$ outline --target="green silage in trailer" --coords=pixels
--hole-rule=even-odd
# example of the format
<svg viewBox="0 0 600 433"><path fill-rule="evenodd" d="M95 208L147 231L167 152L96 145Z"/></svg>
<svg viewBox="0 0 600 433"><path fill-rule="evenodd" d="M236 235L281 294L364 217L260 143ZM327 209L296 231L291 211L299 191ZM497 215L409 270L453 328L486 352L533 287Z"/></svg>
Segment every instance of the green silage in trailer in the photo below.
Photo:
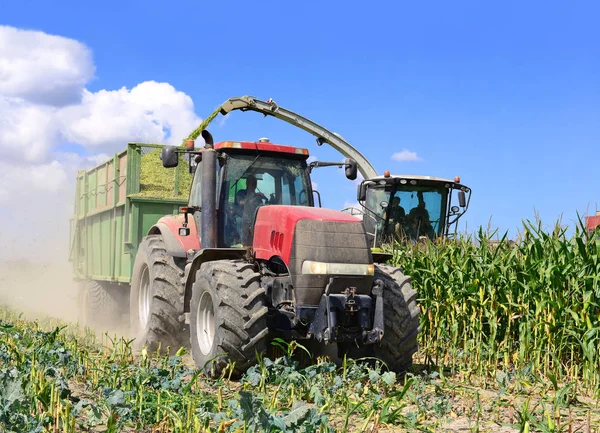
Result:
<svg viewBox="0 0 600 433"><path fill-rule="evenodd" d="M187 199L193 176L189 171L183 168L188 166L188 162L183 154L179 156L179 166L174 169L163 168L160 158L161 149L154 149L149 152L142 155L140 161L140 186L139 191L136 196L141 197L164 198L185 198Z"/></svg>
<svg viewBox="0 0 600 433"><path fill-rule="evenodd" d="M168 169L163 167L159 156L163 145L134 143L129 143L126 149L88 171L80 171L77 176L74 214L71 220L70 255L75 279L88 279L130 284L132 268L139 243L149 230L162 216L177 214L180 206L187 204L187 199L193 176L188 169L188 162L182 154L179 167Z"/></svg>

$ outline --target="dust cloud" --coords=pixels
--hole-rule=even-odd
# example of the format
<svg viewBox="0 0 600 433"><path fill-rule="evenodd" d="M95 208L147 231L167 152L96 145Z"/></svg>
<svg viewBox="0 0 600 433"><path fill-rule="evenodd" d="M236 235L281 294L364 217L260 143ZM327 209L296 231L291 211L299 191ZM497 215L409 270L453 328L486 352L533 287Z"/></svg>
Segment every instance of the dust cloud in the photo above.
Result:
<svg viewBox="0 0 600 433"><path fill-rule="evenodd" d="M49 260L34 261L22 258L9 259L0 260L0 304L23 314L25 318L33 320L40 317L49 316L68 322L76 323L78 318L77 305L77 282L73 281L70 265L67 261Z"/></svg>
<svg viewBox="0 0 600 433"><path fill-rule="evenodd" d="M76 323L78 318L77 303L77 284L73 279L73 275L69 261L70 237L70 228L75 192L74 185L75 173L68 172L71 182L63 184L56 190L44 191L22 182L3 178L0 172L0 304L5 306L31 320L49 316L71 323Z"/></svg>

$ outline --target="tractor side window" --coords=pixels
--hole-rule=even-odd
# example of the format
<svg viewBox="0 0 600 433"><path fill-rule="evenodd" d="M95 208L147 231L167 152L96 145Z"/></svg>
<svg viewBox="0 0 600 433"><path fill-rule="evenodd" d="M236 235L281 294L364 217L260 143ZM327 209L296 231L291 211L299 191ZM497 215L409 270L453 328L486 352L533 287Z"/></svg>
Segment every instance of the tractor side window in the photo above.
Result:
<svg viewBox="0 0 600 433"><path fill-rule="evenodd" d="M201 206L202 196L201 179L202 181L202 169L201 164L198 164L194 176L192 186L190 191L189 206Z"/></svg>
<svg viewBox="0 0 600 433"><path fill-rule="evenodd" d="M307 187L308 185L308 180L306 173L296 161L283 161L280 163L281 177L281 204L286 205L295 205L306 206L310 205L308 198L309 196Z"/></svg>

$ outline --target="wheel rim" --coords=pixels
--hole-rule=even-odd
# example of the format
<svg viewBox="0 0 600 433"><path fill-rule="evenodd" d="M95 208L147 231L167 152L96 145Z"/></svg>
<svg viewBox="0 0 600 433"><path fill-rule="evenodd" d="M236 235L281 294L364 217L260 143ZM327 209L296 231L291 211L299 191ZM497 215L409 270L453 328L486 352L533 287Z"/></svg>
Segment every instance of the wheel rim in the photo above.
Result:
<svg viewBox="0 0 600 433"><path fill-rule="evenodd" d="M197 312L196 329L197 339L200 350L205 355L209 354L213 346L215 331L215 318L212 297L209 292L204 292L201 296L200 301L198 304Z"/></svg>
<svg viewBox="0 0 600 433"><path fill-rule="evenodd" d="M145 266L142 272L139 295L138 302L138 308L139 318L140 324L143 330L148 325L150 314L150 308L152 297L150 285L149 270Z"/></svg>

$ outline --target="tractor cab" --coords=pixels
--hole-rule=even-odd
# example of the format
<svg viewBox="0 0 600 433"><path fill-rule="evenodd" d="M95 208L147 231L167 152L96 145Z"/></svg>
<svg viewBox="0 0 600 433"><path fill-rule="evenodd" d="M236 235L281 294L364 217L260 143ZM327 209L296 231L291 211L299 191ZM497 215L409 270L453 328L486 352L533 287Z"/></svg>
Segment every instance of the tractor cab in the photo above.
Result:
<svg viewBox="0 0 600 433"><path fill-rule="evenodd" d="M165 167L177 165L176 153L186 153L189 157L189 171L194 173L189 200L186 213L193 215L195 226L202 227L202 214L206 218L207 213L201 211L203 204L202 194L206 192L206 183L211 183L210 187L215 189L215 224L209 224L214 231L216 248L240 248L252 246L256 219L260 207L272 205L314 207L314 202L312 184L309 173L316 167L336 165L345 166L347 178L356 179L356 162L348 158L344 163L336 162L314 162L307 164L309 154L308 149L271 143L268 138L262 138L255 142L241 142L225 141L214 144L215 164L208 170L202 161L206 148L195 149L193 141L187 143L185 150L169 146L165 147L162 157ZM210 142L212 136L206 135Z"/></svg>
<svg viewBox="0 0 600 433"><path fill-rule="evenodd" d="M359 185L357 198L362 207L360 211L370 244L374 248L379 248L384 244L392 244L396 241L403 242L412 242L425 238L433 240L439 237L447 237L455 234L458 219L466 212L470 200L471 190L467 186L460 184L460 177L451 180L427 176L391 175L387 172L383 175L364 181Z"/></svg>

